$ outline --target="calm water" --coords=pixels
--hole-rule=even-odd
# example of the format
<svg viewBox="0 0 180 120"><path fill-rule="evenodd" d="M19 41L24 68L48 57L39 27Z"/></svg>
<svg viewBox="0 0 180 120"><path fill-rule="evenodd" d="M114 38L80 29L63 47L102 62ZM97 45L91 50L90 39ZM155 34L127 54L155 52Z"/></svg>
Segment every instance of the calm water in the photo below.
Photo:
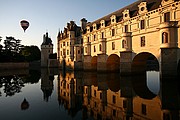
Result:
<svg viewBox="0 0 180 120"><path fill-rule="evenodd" d="M15 71L6 71L0 72L0 120L72 120L95 120L93 119L102 120L179 120L180 112L179 113L180 103L180 99L178 78L160 78L159 72L151 71L140 75L132 76L120 76L118 73L100 74L89 72L75 72L77 73L69 72L65 73L57 71L53 69L43 69L40 71L31 71L27 70Z"/></svg>

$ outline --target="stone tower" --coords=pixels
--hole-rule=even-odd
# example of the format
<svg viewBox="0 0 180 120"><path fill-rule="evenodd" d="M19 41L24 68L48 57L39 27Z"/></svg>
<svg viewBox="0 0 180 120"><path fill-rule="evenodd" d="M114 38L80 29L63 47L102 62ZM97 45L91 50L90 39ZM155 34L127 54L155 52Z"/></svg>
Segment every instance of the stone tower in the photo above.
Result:
<svg viewBox="0 0 180 120"><path fill-rule="evenodd" d="M47 33L43 35L43 43L41 45L41 67L48 67L49 59L49 55L52 54L53 54L53 46L51 38L48 37L48 32L45 32Z"/></svg>

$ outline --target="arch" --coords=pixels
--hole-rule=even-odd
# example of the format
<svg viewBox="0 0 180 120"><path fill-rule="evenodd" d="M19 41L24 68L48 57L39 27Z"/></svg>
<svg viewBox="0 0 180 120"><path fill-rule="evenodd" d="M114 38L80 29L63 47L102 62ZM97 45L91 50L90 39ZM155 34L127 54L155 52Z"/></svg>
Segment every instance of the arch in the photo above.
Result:
<svg viewBox="0 0 180 120"><path fill-rule="evenodd" d="M97 70L97 56L93 56L91 60L91 69L93 70Z"/></svg>
<svg viewBox="0 0 180 120"><path fill-rule="evenodd" d="M107 71L118 72L119 72L120 66L120 57L118 56L119 55L113 54L109 56L107 60L107 65L106 63L107 67Z"/></svg>
<svg viewBox="0 0 180 120"><path fill-rule="evenodd" d="M120 76L119 78L120 74L116 73L109 73L107 76L107 84L109 89L114 92L118 92L119 91L121 86L120 81Z"/></svg>
<svg viewBox="0 0 180 120"><path fill-rule="evenodd" d="M154 71L159 71L159 63L157 59L153 54L147 52L144 52L137 54L134 58L132 62L132 72L135 73L141 73L147 71L151 71L149 70Z"/></svg>
<svg viewBox="0 0 180 120"><path fill-rule="evenodd" d="M150 91L147 85L146 74L145 72L144 74L138 75L133 76L132 83L133 89L136 95L140 97L141 98L148 99L152 99L156 97L157 95Z"/></svg>

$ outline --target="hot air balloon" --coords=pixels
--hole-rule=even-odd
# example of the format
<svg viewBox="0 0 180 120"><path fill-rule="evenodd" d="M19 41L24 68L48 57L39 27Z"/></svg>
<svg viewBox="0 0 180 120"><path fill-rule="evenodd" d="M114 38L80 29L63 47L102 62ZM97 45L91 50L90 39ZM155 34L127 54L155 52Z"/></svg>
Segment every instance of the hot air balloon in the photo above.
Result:
<svg viewBox="0 0 180 120"><path fill-rule="evenodd" d="M20 22L22 29L23 27L24 33L25 31L29 26L29 22L25 20L23 20L21 21Z"/></svg>

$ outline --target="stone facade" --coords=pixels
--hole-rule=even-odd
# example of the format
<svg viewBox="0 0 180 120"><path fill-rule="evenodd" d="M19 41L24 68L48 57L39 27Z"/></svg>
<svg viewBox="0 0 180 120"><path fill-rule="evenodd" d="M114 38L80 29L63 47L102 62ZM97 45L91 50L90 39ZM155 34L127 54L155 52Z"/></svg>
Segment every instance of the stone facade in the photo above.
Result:
<svg viewBox="0 0 180 120"><path fill-rule="evenodd" d="M75 69L80 70L82 70L82 63L83 53L82 34L81 30L83 29L83 26L86 26L86 20L84 19L82 19L82 27L77 26L74 21L70 21L70 23L67 23L67 27L66 28L65 27L63 32L61 31L60 33L60 30L57 37L58 41L58 46L57 44L58 52L58 60L60 64L59 65L60 68L65 68L71 70Z"/></svg>
<svg viewBox="0 0 180 120"><path fill-rule="evenodd" d="M81 57L83 62L83 69L86 70L94 69L94 64L97 71L108 71L110 66L115 66L119 65L119 69L115 68L114 71L127 72L132 72L133 63L135 59L137 64L134 66L139 67L143 66L142 63L146 64L148 61L157 60L161 70L161 65L168 62L164 60L163 49L171 49L175 50L176 54L171 55L172 61L171 60L165 65L171 66L173 62L173 71L171 68L171 72L177 71L178 62L180 58L180 54L179 50L180 44L179 45L180 40L178 36L180 33L179 29L180 11L180 4L179 0L140 0L136 2L121 9L92 22L88 22L84 19L83 23L83 27L81 30L82 35L79 36L78 39L83 39L83 43L78 44L84 49ZM60 40L58 35L58 43L58 51L64 53L63 55L59 53L59 58L60 62L65 58L64 60L67 61L67 58L74 62L75 61L76 54L74 54L74 47L69 47L69 51L72 54L63 57L67 52L67 50L64 52L61 50L63 42L66 44L71 41L77 40L77 37L70 38L69 36L75 31L69 31L67 35L69 35L66 39ZM117 61L113 61L112 59L119 59L119 64ZM66 33L61 33L62 36ZM70 45L75 46L75 43ZM92 62L97 61L96 64ZM145 62L139 62L143 60ZM66 64L69 65L68 61ZM96 58L96 60L92 59ZM73 57L70 56L73 55Z"/></svg>

